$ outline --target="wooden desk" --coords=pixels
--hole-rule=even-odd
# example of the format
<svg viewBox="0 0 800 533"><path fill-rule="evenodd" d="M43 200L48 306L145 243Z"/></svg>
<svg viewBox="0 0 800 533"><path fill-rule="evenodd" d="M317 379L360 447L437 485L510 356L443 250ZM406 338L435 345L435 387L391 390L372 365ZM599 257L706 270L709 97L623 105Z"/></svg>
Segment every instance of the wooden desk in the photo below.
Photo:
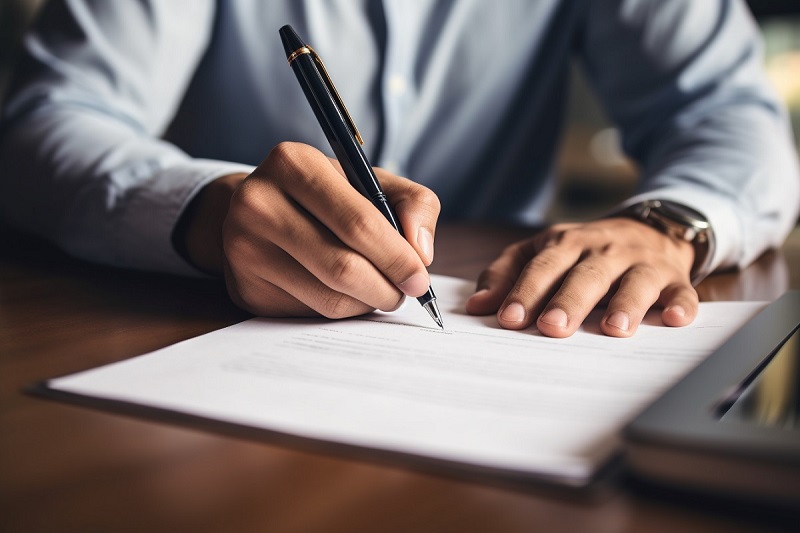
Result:
<svg viewBox="0 0 800 533"><path fill-rule="evenodd" d="M762 531L789 528L786 515L751 507L688 497L642 486L622 476L601 484L590 495L544 486L521 486L414 471L402 466L380 464L267 442L250 441L193 427L184 427L47 401L21 393L22 388L37 381L132 357L240 321L247 316L231 305L219 283L107 269L71 260L44 244L2 233L0 255L0 531L251 531L354 532L456 531L461 532L574 531L613 532L622 531ZM800 288L800 234L796 229L783 252L771 253L743 273L714 276L701 285L704 298L771 299L788 287ZM473 278L501 247L526 233L520 229L444 227L438 235L434 272Z"/></svg>

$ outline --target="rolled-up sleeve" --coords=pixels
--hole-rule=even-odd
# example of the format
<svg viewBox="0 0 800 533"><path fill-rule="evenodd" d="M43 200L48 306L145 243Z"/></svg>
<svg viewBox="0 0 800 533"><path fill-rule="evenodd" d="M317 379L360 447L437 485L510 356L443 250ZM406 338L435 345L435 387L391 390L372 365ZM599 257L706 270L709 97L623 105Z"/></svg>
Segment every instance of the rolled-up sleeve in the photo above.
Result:
<svg viewBox="0 0 800 533"><path fill-rule="evenodd" d="M770 247L778 247L796 222L800 208L800 172L785 111L769 85L762 66L761 44L758 30L744 3L737 0L672 0L668 2L625 0L589 2L581 54L586 70L612 120L620 127L625 151L640 165L642 178L639 190L626 204L649 198L670 199L691 207L709 217L718 242L711 268L744 267Z"/></svg>
<svg viewBox="0 0 800 533"><path fill-rule="evenodd" d="M54 0L48 3L33 32L26 38L25 53L6 106L0 143L0 205L4 219L22 229L47 237L75 256L117 266L188 274L196 272L174 251L170 237L178 217L195 193L212 179L235 172L249 172L253 168L228 162L194 159L161 139L174 114L211 37L214 9L213 1L173 0L166 2L129 1L117 3Z"/></svg>

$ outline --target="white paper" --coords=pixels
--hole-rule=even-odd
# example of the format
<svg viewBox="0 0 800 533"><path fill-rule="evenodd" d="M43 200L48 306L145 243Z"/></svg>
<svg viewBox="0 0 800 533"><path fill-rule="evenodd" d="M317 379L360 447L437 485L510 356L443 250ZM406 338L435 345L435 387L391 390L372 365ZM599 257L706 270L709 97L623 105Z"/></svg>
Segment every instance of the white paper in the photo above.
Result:
<svg viewBox="0 0 800 533"><path fill-rule="evenodd" d="M693 325L677 329L661 325L657 312L649 314L632 339L609 338L599 333L597 313L568 340L542 337L536 330L510 331L499 329L494 318L466 316L464 305L474 283L447 277L432 276L446 330L441 332L413 298L398 311L339 321L316 319L253 319L132 359L48 382L52 389L166 409L248 426L361 446L402 452L582 484L611 457L619 445L618 432L640 410L724 342L766 304L747 302L704 302Z"/></svg>

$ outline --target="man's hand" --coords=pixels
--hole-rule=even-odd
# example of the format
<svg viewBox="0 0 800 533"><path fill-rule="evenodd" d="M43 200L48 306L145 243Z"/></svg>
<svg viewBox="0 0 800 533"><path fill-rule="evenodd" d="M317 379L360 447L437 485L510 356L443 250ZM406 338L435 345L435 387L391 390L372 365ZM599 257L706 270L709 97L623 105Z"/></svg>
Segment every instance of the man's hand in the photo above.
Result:
<svg viewBox="0 0 800 533"><path fill-rule="evenodd" d="M437 197L427 188L379 169L374 169L387 196L393 204L408 241L396 231L373 205L349 184L338 163L310 146L296 143L283 143L275 147L252 175L230 175L215 181L200 193L187 213L185 237L186 254L195 265L207 271L223 272L230 296L237 305L255 314L263 316L306 316L321 315L332 318L348 317L379 309L388 311L398 308L405 295L420 296L429 288L429 277L425 267L432 262L435 227L440 207Z"/></svg>
<svg viewBox="0 0 800 533"><path fill-rule="evenodd" d="M624 218L609 218L582 224L558 224L529 239L509 246L480 276L476 291L466 303L469 314L484 315L496 312L500 326L509 329L522 329L534 324L546 336L567 337L575 332L592 309L601 302L608 302L600 327L605 334L618 337L628 337L634 334L647 310L654 305L662 306L662 321L668 326L683 326L692 322L698 310L698 297L689 280L694 251L689 243L676 240L638 221Z"/></svg>

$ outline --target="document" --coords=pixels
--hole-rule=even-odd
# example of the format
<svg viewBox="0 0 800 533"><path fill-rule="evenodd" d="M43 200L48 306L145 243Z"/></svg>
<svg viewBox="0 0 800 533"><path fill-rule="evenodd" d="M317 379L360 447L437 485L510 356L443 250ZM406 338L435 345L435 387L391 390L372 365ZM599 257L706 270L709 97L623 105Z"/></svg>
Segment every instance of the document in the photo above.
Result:
<svg viewBox="0 0 800 533"><path fill-rule="evenodd" d="M346 320L256 318L125 361L49 381L49 389L162 409L274 432L433 459L527 477L553 480L572 485L583 485L620 449L619 430L638 412L711 353L766 304L739 301L701 303L698 317L690 327L674 328L662 326L658 312L649 313L633 338L606 338L599 330L600 313L592 314L581 329L567 340L544 337L535 330L511 331L499 329L494 317L467 316L463 305L475 287L471 281L433 275L446 330L439 330L413 298L394 313L377 313Z"/></svg>

